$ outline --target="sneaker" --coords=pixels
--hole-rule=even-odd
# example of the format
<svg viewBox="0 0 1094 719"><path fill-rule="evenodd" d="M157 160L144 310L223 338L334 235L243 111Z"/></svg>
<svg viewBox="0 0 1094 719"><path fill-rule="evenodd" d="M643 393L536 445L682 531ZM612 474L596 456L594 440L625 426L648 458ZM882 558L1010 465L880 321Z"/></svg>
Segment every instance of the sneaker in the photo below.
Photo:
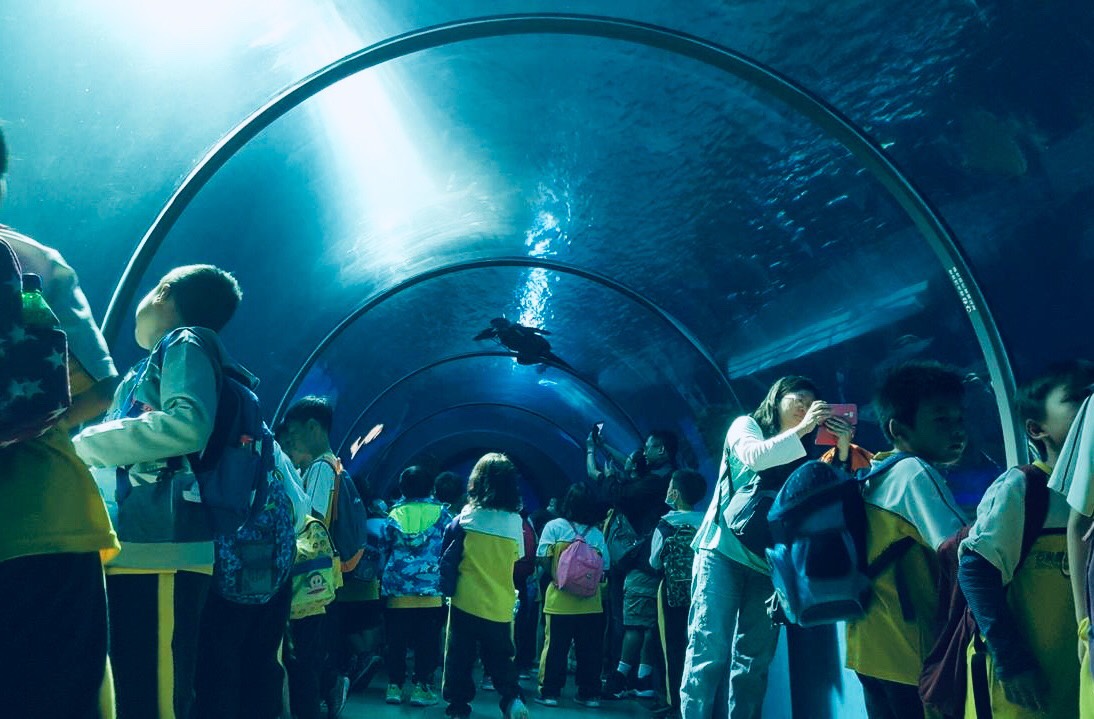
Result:
<svg viewBox="0 0 1094 719"><path fill-rule="evenodd" d="M614 670L608 677L604 683L602 698L608 700L620 700L626 698L629 694L628 681L626 677L617 670Z"/></svg>
<svg viewBox="0 0 1094 719"><path fill-rule="evenodd" d="M587 708L595 709L601 706L600 700L596 697L584 698L580 696L576 696L574 699L575 703L576 703Z"/></svg>
<svg viewBox="0 0 1094 719"><path fill-rule="evenodd" d="M535 678L538 674L538 669L534 668L526 668L519 671L519 679L524 680L530 680Z"/></svg>
<svg viewBox="0 0 1094 719"><path fill-rule="evenodd" d="M400 685L394 684L389 684L386 691L385 700L387 704L397 705L403 703L403 689Z"/></svg>
<svg viewBox="0 0 1094 719"><path fill-rule="evenodd" d="M529 713L528 709L522 700L518 697L511 703L505 715L505 719L529 719ZM555 700L556 706L557 704L557 700Z"/></svg>
<svg viewBox="0 0 1094 719"><path fill-rule="evenodd" d="M420 707L432 706L437 704L439 700L430 686L423 683L417 684L412 692L409 702L411 706Z"/></svg>
<svg viewBox="0 0 1094 719"><path fill-rule="evenodd" d="M351 691L363 691L367 689L369 685L383 665L383 658L377 655L374 655L356 663L355 669L354 673L350 675L350 683Z"/></svg>
<svg viewBox="0 0 1094 719"><path fill-rule="evenodd" d="M489 675L484 675L481 686L482 691L496 691L494 683L492 679Z"/></svg>
<svg viewBox="0 0 1094 719"><path fill-rule="evenodd" d="M533 700L537 703L549 707L557 707L559 704L559 697L539 695Z"/></svg>
<svg viewBox="0 0 1094 719"><path fill-rule="evenodd" d="M327 701L327 715L328 719L338 719L344 709L347 699L349 691L349 682L348 677L339 674L336 678L333 686L328 694Z"/></svg>
<svg viewBox="0 0 1094 719"><path fill-rule="evenodd" d="M659 695L654 685L653 675L648 675L645 677L636 679L633 686L634 696L641 698L657 698Z"/></svg>
<svg viewBox="0 0 1094 719"><path fill-rule="evenodd" d="M471 710L469 706L465 705L450 705L445 708L445 716L451 719L470 719L471 715Z"/></svg>

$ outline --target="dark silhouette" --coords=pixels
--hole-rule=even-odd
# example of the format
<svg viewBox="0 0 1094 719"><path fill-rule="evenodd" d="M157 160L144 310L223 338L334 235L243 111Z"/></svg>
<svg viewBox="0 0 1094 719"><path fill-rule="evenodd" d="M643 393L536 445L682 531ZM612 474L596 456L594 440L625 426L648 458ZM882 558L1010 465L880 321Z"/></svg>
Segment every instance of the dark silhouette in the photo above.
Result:
<svg viewBox="0 0 1094 719"><path fill-rule="evenodd" d="M573 371L571 366L551 351L551 345L544 335L550 335L549 331L512 322L502 316L490 320L490 326L477 334L473 339L479 341L493 339L506 348L516 353L517 362L522 365L553 364Z"/></svg>

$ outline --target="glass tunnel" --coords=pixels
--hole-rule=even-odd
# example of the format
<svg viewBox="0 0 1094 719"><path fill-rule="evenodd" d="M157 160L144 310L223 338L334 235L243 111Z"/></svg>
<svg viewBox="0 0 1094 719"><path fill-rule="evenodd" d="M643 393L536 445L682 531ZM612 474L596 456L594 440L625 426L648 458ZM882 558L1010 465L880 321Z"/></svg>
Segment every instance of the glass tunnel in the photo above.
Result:
<svg viewBox="0 0 1094 719"><path fill-rule="evenodd" d="M136 303L173 266L210 262L234 273L245 297L222 337L235 358L261 378L258 395L272 424L296 398L324 394L335 402L332 445L352 474L389 496L403 467L423 461L464 475L484 451L505 451L521 469L524 507L535 510L585 478L585 439L596 422L613 446L636 449L652 429L672 430L681 440L681 462L715 482L728 423L756 407L776 377L807 374L829 402L858 403L863 411L856 442L878 450L887 446L868 405L883 370L910 359L936 359L957 367L965 380L969 447L947 476L958 502L971 512L994 477L1028 457L1025 436L1010 404L1017 384L1053 360L1091 356L1089 279L1094 269L1094 122L1094 7L1075 2L839 2L604 1L378 2L272 0L165 4L120 0L0 2L0 120L11 154L0 221L59 250L76 271L120 370L141 358L133 338ZM860 686L841 663L835 632L797 631L779 644L764 717L864 717ZM496 316L545 331L559 363L524 365L501 344L473 339ZM343 716L366 716L367 698Z"/></svg>

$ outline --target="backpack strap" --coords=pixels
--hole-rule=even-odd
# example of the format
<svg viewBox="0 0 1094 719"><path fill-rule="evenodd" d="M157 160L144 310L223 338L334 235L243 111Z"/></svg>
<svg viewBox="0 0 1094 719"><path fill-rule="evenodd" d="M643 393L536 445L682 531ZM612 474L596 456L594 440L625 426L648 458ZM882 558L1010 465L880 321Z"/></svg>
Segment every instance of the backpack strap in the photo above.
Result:
<svg viewBox="0 0 1094 719"><path fill-rule="evenodd" d="M333 524L337 518L339 493L342 479L343 467L340 460L337 456L332 460L322 456L321 460L328 464L334 472L334 478L331 496L331 503L327 517L330 524Z"/></svg>
<svg viewBox="0 0 1094 719"><path fill-rule="evenodd" d="M576 525L572 521L568 520L567 521L571 528L574 532L577 538L579 538L583 541L585 541L585 537L588 532L588 529L584 535L578 531Z"/></svg>
<svg viewBox="0 0 1094 719"><path fill-rule="evenodd" d="M895 565L916 543L914 538L905 536L890 545L868 566L865 573L872 582L889 567ZM894 579L903 619L908 622L914 621L915 617L914 607L910 599L910 594L905 576L898 565L894 570Z"/></svg>

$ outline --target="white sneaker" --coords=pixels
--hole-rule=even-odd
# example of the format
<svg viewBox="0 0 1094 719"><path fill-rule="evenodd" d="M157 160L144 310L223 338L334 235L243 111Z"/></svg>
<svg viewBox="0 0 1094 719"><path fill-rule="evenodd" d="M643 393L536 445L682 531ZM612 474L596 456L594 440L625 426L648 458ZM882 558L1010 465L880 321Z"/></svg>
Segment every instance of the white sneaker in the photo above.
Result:
<svg viewBox="0 0 1094 719"><path fill-rule="evenodd" d="M520 698L516 698L511 704L506 714L506 719L529 719L530 715L528 709L524 703Z"/></svg>

